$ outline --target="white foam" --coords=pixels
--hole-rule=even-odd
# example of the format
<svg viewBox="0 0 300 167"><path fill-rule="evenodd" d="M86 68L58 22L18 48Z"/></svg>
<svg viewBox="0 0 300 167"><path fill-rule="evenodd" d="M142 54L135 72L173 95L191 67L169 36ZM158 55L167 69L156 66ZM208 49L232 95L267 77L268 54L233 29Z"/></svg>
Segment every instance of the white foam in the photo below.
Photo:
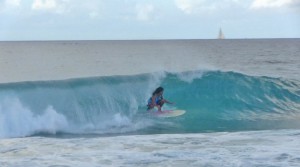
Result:
<svg viewBox="0 0 300 167"><path fill-rule="evenodd" d="M62 131L68 127L68 123L65 117L57 112L50 106L40 115L36 115L31 112L29 108L23 106L19 99L15 98L6 98L0 101L0 138L15 137L28 136L38 132L43 132L55 134L58 131Z"/></svg>
<svg viewBox="0 0 300 167"><path fill-rule="evenodd" d="M72 125L72 130L70 131L71 133L82 134L116 134L136 131L140 129L146 128L154 125L154 122L146 117L141 117L135 120L134 120L130 117L120 113L114 113L116 114L103 116L102 119L99 119L98 122L90 123L85 123L78 125Z"/></svg>
<svg viewBox="0 0 300 167"><path fill-rule="evenodd" d="M6 164L3 166L36 166L40 167L52 165L63 166L128 166L132 167L139 166L193 166L234 167L241 166L245 167L258 166L298 166L300 162L300 153L299 130L272 130L270 131L263 131L220 133L188 134L172 134L150 135L124 136L109 137L58 139L60 138L46 138L38 137L7 139L0 139L0 164Z"/></svg>
<svg viewBox="0 0 300 167"><path fill-rule="evenodd" d="M205 72L206 71L192 71L188 72L178 73L177 76L180 80L190 83L192 83L195 79L199 79L202 78L202 77Z"/></svg>

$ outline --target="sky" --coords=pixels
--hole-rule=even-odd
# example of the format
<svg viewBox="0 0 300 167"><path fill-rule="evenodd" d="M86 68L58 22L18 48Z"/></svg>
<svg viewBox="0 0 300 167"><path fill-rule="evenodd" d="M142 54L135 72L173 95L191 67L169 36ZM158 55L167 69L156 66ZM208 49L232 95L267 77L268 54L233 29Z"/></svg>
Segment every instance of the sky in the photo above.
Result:
<svg viewBox="0 0 300 167"><path fill-rule="evenodd" d="M221 28L227 39L246 38L300 38L300 0L150 0L40 0L0 0L0 41L29 40L119 40L142 39L216 39Z"/></svg>

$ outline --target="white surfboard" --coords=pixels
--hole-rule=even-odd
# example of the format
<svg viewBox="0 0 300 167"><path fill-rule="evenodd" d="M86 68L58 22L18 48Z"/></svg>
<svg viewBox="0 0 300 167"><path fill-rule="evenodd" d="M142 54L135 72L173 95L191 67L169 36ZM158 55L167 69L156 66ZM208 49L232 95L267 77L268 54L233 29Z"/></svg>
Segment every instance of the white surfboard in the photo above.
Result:
<svg viewBox="0 0 300 167"><path fill-rule="evenodd" d="M158 112L160 111L153 112L153 116L154 115L158 117L175 117L180 116L184 114L185 114L186 111L184 110L164 110L162 111Z"/></svg>

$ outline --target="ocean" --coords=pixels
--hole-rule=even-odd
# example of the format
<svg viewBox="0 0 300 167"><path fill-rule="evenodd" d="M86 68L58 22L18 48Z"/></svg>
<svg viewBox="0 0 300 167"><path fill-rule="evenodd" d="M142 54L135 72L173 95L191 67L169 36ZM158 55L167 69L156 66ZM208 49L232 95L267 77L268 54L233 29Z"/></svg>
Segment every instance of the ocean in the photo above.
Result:
<svg viewBox="0 0 300 167"><path fill-rule="evenodd" d="M81 41L48 41L0 42L0 166L19 167L27 166L48 167L65 166L179 166L272 167L300 166L300 39L228 39L224 40L165 40ZM162 109L181 109L187 112L180 117L158 118L148 113L146 105L151 93L159 86L165 87L164 97L175 104L166 104Z"/></svg>

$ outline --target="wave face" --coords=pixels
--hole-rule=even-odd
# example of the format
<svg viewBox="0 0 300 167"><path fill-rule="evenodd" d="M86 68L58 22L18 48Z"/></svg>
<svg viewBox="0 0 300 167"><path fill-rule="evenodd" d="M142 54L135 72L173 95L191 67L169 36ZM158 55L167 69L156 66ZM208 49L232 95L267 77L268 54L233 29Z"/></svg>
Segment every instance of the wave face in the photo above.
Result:
<svg viewBox="0 0 300 167"><path fill-rule="evenodd" d="M171 133L187 133L217 131L231 131L288 128L300 128L300 81L277 78L249 76L235 72L199 71L172 73L165 72L127 76L115 76L86 78L57 81L28 82L5 84L0 85L0 138L36 135L59 135L66 134L85 135L136 134ZM172 118L156 118L147 113L145 105L153 90L159 86L165 87L164 98L176 103L175 107L167 104L164 109L183 109L187 111L185 115Z"/></svg>

